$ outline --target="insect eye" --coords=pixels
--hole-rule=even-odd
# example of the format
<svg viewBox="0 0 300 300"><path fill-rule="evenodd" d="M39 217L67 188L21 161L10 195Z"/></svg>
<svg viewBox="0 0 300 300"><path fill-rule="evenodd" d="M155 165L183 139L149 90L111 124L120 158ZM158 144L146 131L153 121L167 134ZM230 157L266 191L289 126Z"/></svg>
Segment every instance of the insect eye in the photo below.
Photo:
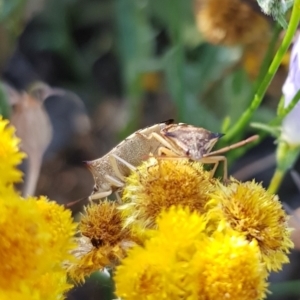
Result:
<svg viewBox="0 0 300 300"><path fill-rule="evenodd" d="M189 148L186 152L186 155L189 156L190 152Z"/></svg>

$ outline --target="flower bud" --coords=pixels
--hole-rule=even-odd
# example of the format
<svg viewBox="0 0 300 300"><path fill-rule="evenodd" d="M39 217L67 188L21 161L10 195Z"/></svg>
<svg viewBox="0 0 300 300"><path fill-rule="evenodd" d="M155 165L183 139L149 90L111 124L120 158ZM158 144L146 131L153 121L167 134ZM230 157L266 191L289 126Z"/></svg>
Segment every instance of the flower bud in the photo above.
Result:
<svg viewBox="0 0 300 300"><path fill-rule="evenodd" d="M282 90L285 98L284 103L284 107L288 106L296 94L300 89L300 56L299 58L300 50L300 38L298 38L294 44L291 54L289 73ZM281 140L282 140L293 146L300 146L300 102L298 102L292 110L284 119L282 125L282 131Z"/></svg>

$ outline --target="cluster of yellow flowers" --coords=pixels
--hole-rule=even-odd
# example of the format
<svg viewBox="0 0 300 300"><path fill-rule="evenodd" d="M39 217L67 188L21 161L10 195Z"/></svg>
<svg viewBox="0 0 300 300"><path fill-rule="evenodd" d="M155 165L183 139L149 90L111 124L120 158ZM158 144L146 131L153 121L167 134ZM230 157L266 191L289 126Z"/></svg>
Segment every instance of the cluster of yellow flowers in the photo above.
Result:
<svg viewBox="0 0 300 300"><path fill-rule="evenodd" d="M79 282L92 272L107 267L112 268L116 287L116 295L124 300L161 299L216 300L214 299L256 300L265 298L268 284L267 279L270 271L277 271L281 269L282 264L288 262L287 254L292 246L290 238L290 230L287 225L287 217L277 196L269 194L261 185L254 182L243 183L233 179L226 185L210 176L210 172L204 170L202 164L184 159L159 159L152 157L140 165L127 179L121 203L105 200L87 207L80 224L81 237L77 253L79 261L70 268L70 276Z"/></svg>
<svg viewBox="0 0 300 300"><path fill-rule="evenodd" d="M70 252L76 245L74 239L76 226L72 219L70 212L54 202L42 197L37 198L33 197L24 198L15 190L13 185L22 180L22 173L16 169L26 155L18 149L19 139L15 136L14 128L8 125L8 121L0 118L0 244L0 255L1 259L0 270L0 300L7 300L46 300L54 300L65 299L64 294L73 286L67 282L67 272L64 267L65 263L75 260Z"/></svg>

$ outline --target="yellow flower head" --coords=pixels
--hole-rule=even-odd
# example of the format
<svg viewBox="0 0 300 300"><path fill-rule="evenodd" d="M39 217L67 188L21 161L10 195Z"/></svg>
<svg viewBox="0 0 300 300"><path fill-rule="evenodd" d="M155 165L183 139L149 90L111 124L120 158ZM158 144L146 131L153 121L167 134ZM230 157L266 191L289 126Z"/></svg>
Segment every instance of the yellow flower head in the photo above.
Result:
<svg viewBox="0 0 300 300"><path fill-rule="evenodd" d="M16 167L20 164L22 160L25 156L25 154L19 151L19 145L20 141L15 135L15 129L7 124L10 123L6 120L4 120L0 115L0 183L2 187L9 183L13 183L21 181L22 174Z"/></svg>
<svg viewBox="0 0 300 300"><path fill-rule="evenodd" d="M226 223L232 228L237 231L244 234L249 241L256 240L262 253L262 258L269 270L280 270L282 264L288 262L287 254L292 246L290 238L290 230L287 226L287 217L277 196L269 194L261 185L254 182L248 182L242 183L235 181L227 187L217 189L213 194L209 205L215 206L207 213L212 216L216 213L220 215L220 219L225 218Z"/></svg>
<svg viewBox="0 0 300 300"><path fill-rule="evenodd" d="M207 223L205 217L196 212L191 212L188 207L177 207L173 206L167 211L162 212L157 219L157 223L158 229L154 232L153 230L152 238L150 243L157 241L164 243L166 247L170 247L170 251L173 250L178 253L177 249L192 249L191 245L202 238L205 233Z"/></svg>
<svg viewBox="0 0 300 300"><path fill-rule="evenodd" d="M48 225L48 232L50 232L51 236L48 247L52 250L52 256L53 262L57 261L58 264L61 264L63 260L72 259L70 251L75 248L76 244L74 240L77 225L73 221L70 210L65 209L62 205L60 205L53 201L49 201L46 197L42 196L36 200L37 206L42 216L45 220Z"/></svg>
<svg viewBox="0 0 300 300"><path fill-rule="evenodd" d="M29 299L33 300L56 299L64 299L64 293L71 288L66 279L66 272L63 268L64 261L72 259L70 251L74 246L73 237L75 233L75 226L72 222L71 213L54 202L50 202L44 196L39 199L32 197L24 199L14 190L13 183L21 180L21 173L16 168L25 155L19 151L18 146L19 141L14 135L14 129L7 126L8 122L0 118L0 225L0 255L1 259L0 270L0 299Z"/></svg>
<svg viewBox="0 0 300 300"><path fill-rule="evenodd" d="M116 272L114 277L116 285L116 294L124 300L129 300L146 299L150 300L159 299L186 299L185 283L184 278L189 271L189 262L195 253L196 249L196 242L202 239L206 223L203 217L195 212L191 213L188 208L177 207L173 207L169 210L161 213L157 221L158 229L153 231L151 239L145 242L145 247L136 246L128 251L128 256L122 260L122 264L116 268Z"/></svg>
<svg viewBox="0 0 300 300"><path fill-rule="evenodd" d="M26 201L21 199L16 195L7 199L0 196L0 255L1 259L0 270L0 289L13 289L18 290L21 282L28 282L39 276L53 266L51 249L48 247L51 237L48 227L49 226L40 213L37 207L35 199Z"/></svg>
<svg viewBox="0 0 300 300"><path fill-rule="evenodd" d="M17 290L13 289L13 290L4 289L0 289L0 299L3 300L25 300L23 299L30 300L46 300L41 298L39 293L40 292L33 290L31 286L22 286L21 288Z"/></svg>
<svg viewBox="0 0 300 300"><path fill-rule="evenodd" d="M19 282L18 290L14 289L0 289L0 299L3 300L62 300L66 298L65 293L72 288L71 284L67 283L66 272L62 270L58 271L52 271L41 275L34 279L33 281Z"/></svg>
<svg viewBox="0 0 300 300"><path fill-rule="evenodd" d="M88 238L82 237L78 239L78 247L74 253L78 260L74 263L71 263L68 269L68 274L74 281L81 282L85 281L85 277L96 271L102 270L106 267L112 267L116 265L122 259L126 256L126 252L128 248L132 246L132 243L124 241L119 243L114 246L104 245L98 248L93 246Z"/></svg>
<svg viewBox="0 0 300 300"><path fill-rule="evenodd" d="M232 230L228 230L224 232L217 232L211 237L198 243L198 250L190 262L190 268L187 276L185 282L191 294L189 300L210 300L221 299L244 300L259 300L265 297L267 289L267 284L266 282L267 274L265 266L261 261L260 251L255 240L251 242L247 241L244 236Z"/></svg>
<svg viewBox="0 0 300 300"><path fill-rule="evenodd" d="M108 201L104 201L97 204L93 204L86 208L86 214L82 216L80 224L80 232L84 236L78 239L78 246L76 252L76 256L78 257L78 261L70 266L69 273L72 278L77 281L83 281L85 276L89 275L93 272L102 269L107 266L111 266L116 264L121 259L125 256L127 248L131 245L130 238L130 233L129 229L123 227L123 220L115 202Z"/></svg>
<svg viewBox="0 0 300 300"><path fill-rule="evenodd" d="M175 300L180 299L173 294L170 298L170 291L172 283L168 278L167 272L171 277L170 270L168 270L170 262L169 258L166 254L165 249L161 249L160 253L158 254L157 248L151 249L145 249L139 246L137 246L128 251L128 257L122 260L122 264L116 268L116 271L114 275L114 281L116 285L116 295L124 300L136 300L145 299L149 300L162 299L173 299Z"/></svg>
<svg viewBox="0 0 300 300"><path fill-rule="evenodd" d="M58 271L54 271L43 274L41 276L31 283L30 290L35 291L39 295L39 299L44 300L62 300L66 298L65 293L71 289L73 285L67 282L67 274L63 269ZM30 297L26 299L31 299ZM27 298L22 298L25 299Z"/></svg>
<svg viewBox="0 0 300 300"><path fill-rule="evenodd" d="M268 21L264 16L253 10L249 4L239 0L222 0L222 6L219 0L195 0L195 12L197 25L200 32L204 35L205 39L214 44L234 45L249 44L267 39L270 34L270 27Z"/></svg>
<svg viewBox="0 0 300 300"><path fill-rule="evenodd" d="M265 280L267 275L265 266L261 261L260 251L255 240L249 243L244 236L231 229L220 232L215 232L212 236L208 237L205 232L206 222L205 217L181 207L173 207L168 211L162 213L157 220L158 229L153 231L152 237L146 241L144 247L136 246L128 251L128 255L116 269L114 277L116 285L116 294L124 300L131 300L146 299L150 300L159 299L168 299L211 300L228 298L235 300L255 300L262 299L265 294L267 285Z"/></svg>
<svg viewBox="0 0 300 300"><path fill-rule="evenodd" d="M155 227L155 221L160 212L173 206L179 205L189 207L191 211L204 212L204 207L208 199L208 194L214 190L214 179L210 179L210 173L203 170L202 165L197 162L191 162L186 159L156 159L153 157L137 168L137 171L131 174L127 179L122 199L125 203L121 208L126 219L125 224L127 225L132 223L139 224L141 228L151 228Z"/></svg>
<svg viewBox="0 0 300 300"><path fill-rule="evenodd" d="M128 238L129 234L129 229L123 229L123 221L120 210L119 211L116 203L111 201L103 201L98 204L92 204L86 208L86 214L83 215L80 224L80 230L81 234L89 238L94 247L98 248L102 246L107 245L114 246L123 240Z"/></svg>

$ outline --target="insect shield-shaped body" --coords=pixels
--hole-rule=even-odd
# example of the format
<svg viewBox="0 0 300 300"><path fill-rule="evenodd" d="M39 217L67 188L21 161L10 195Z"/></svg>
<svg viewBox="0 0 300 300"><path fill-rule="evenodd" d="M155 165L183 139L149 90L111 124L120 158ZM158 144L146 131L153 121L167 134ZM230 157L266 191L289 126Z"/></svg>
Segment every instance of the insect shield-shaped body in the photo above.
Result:
<svg viewBox="0 0 300 300"><path fill-rule="evenodd" d="M160 141L155 138L156 135L160 135L161 130L174 120L168 120L168 121L151 126L137 131L129 136L104 156L95 160L87 162L89 168L93 175L95 182L94 191L90 197L90 200L97 200L110 195L111 193L120 189L124 186L124 181L131 171L137 166L151 153L155 155L158 155L158 150L161 146Z"/></svg>
<svg viewBox="0 0 300 300"><path fill-rule="evenodd" d="M221 154L235 148L240 147L259 138L257 135L251 137L235 144L223 148L213 152L211 151L216 142L225 134L211 132L203 128L181 123L177 124L171 124L162 129L160 133L161 137L157 137L161 142L163 146L159 149L159 154L165 154L169 156L186 157L196 161L200 161L205 164L214 164L211 174L212 178L220 162L224 163L223 179L226 183L228 177L227 173L227 162L226 157Z"/></svg>
<svg viewBox="0 0 300 300"><path fill-rule="evenodd" d="M209 153L219 138L225 134L219 133L214 133L207 130L203 128L181 123L177 124L172 124L167 126L161 130L161 134L164 138L170 145L165 145L172 150L176 155L189 158L193 160L199 160Z"/></svg>

